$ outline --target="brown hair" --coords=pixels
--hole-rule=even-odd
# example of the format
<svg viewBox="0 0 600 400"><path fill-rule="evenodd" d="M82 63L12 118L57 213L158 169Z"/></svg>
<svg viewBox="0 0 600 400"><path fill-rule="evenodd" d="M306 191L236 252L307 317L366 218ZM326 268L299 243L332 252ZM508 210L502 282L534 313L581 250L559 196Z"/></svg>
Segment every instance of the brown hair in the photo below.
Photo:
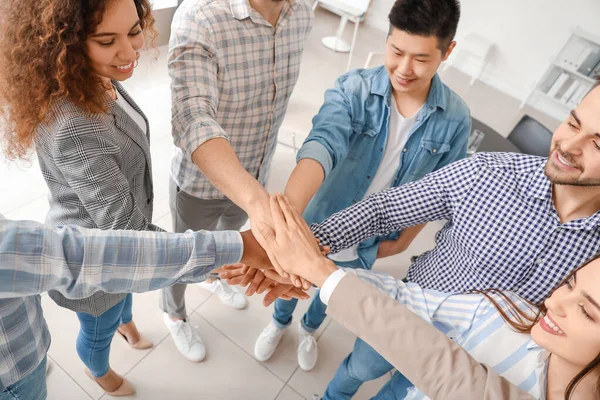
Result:
<svg viewBox="0 0 600 400"><path fill-rule="evenodd" d="M46 118L51 103L66 97L85 112L94 113L105 112L107 107L101 82L90 66L85 42L89 34L93 33L100 22L107 6L112 0L15 0L0 2L0 128L4 141L6 155L11 159L24 158L31 147L34 133L39 124ZM152 45L157 34L149 0L133 0L140 18L142 30Z"/></svg>
<svg viewBox="0 0 600 400"><path fill-rule="evenodd" d="M517 332L530 334L532 329L547 312L546 304L537 305L527 302L530 307L529 310L524 310L520 307L504 292L496 289L488 290L475 290L474 293L478 293L484 295L496 308L504 320ZM599 354L573 378L565 390L565 400L569 400L578 384L589 374L600 366L600 354ZM556 289L564 285L572 279L576 272L590 263L600 258L600 254L598 254L570 273ZM509 306L507 311L494 297L494 295L501 297L501 301ZM600 398L600 377L596 385L596 396Z"/></svg>

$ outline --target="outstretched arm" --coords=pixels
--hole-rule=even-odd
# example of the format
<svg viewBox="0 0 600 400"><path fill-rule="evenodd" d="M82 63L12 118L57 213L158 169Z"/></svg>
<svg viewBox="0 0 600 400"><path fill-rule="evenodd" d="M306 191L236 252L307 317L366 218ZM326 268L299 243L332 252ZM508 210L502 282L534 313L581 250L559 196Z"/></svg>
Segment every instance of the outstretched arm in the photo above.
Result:
<svg viewBox="0 0 600 400"><path fill-rule="evenodd" d="M328 303L327 314L369 344L420 390L433 399L487 399L529 400L533 397L475 360L460 346L407 308L373 286L350 274L346 274L335 288Z"/></svg>
<svg viewBox="0 0 600 400"><path fill-rule="evenodd" d="M238 232L233 231L211 232L203 231L178 234L131 231L112 231L92 230L71 226L50 229L38 223L29 221L10 221L0 217L0 298L35 295L52 289L58 290L69 298L85 298L99 290L112 293L143 292L157 289L177 283L188 283L202 281L211 270L222 265L236 263L241 261L256 264L264 260L257 251L257 244L252 242L247 233L243 236Z"/></svg>

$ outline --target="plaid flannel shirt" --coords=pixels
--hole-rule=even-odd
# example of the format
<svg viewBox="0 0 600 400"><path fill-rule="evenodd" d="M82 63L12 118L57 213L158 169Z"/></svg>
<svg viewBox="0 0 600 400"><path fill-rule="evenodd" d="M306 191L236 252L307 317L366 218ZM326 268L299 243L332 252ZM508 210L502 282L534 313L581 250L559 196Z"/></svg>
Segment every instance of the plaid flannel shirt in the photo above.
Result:
<svg viewBox="0 0 600 400"><path fill-rule="evenodd" d="M290 96L298 78L304 42L312 27L313 13L306 0L286 0L275 28L249 5L248 0L185 0L174 15L169 53L169 71L172 81L172 133L176 147L171 167L171 175L181 190L198 198L207 199L221 199L226 197L208 181L193 162L191 155L201 145L212 138L224 138L228 140L244 168L264 186L267 180L279 130L285 114Z"/></svg>

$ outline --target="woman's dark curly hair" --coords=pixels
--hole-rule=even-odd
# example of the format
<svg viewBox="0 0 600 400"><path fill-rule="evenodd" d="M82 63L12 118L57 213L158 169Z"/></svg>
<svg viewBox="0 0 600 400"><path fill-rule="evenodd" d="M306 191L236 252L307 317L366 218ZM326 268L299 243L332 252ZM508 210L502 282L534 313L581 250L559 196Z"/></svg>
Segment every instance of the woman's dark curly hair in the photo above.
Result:
<svg viewBox="0 0 600 400"><path fill-rule="evenodd" d="M107 111L101 79L91 69L85 40L100 24L105 11L111 0L1 0L0 5L0 131L4 139L5 151L9 159L25 158L31 146L36 128L47 116L50 104L58 99L67 98L87 112L94 113ZM157 34L149 0L132 0L135 4L145 36L152 45Z"/></svg>

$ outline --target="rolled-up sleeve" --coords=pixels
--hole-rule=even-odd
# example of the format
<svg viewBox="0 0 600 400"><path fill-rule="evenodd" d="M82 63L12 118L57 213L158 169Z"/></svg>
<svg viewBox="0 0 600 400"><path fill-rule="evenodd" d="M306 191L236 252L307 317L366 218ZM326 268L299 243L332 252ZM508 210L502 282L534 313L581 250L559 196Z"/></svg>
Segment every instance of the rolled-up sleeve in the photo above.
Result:
<svg viewBox="0 0 600 400"><path fill-rule="evenodd" d="M320 163L324 170L325 178L331 172L348 153L350 140L352 133L352 110L350 96L346 89L348 75L344 75L336 81L335 87L326 91L324 102L318 113L313 119L313 127L297 156L297 162L307 157Z"/></svg>
<svg viewBox="0 0 600 400"><path fill-rule="evenodd" d="M218 86L219 64L219 56L218 52L211 42L210 30L201 23L193 9L187 9L177 13L173 19L168 65L169 74L171 78L172 108L172 132L175 145L181 149L185 157L191 158L192 153L201 145L212 138L224 138L228 140L227 134L215 119L219 100Z"/></svg>

